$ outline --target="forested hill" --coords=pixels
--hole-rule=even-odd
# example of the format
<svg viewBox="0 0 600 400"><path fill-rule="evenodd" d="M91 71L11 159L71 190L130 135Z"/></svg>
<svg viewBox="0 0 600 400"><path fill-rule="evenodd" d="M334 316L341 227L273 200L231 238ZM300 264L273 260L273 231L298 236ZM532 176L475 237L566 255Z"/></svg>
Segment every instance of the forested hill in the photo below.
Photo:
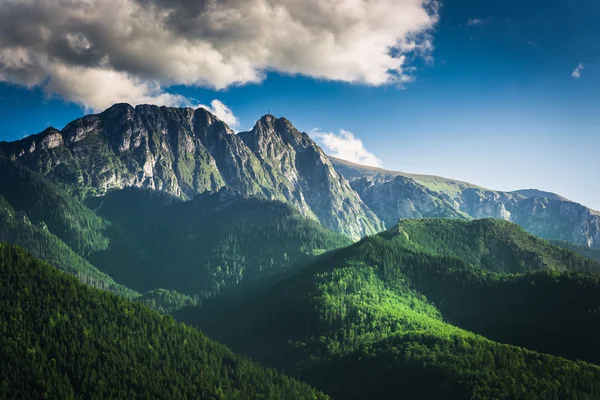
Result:
<svg viewBox="0 0 600 400"><path fill-rule="evenodd" d="M111 243L108 249L96 253L90 258L92 262L119 282L141 292L157 288L169 289L190 295L209 297L226 288L258 280L268 280L287 269L301 266L314 256L333 249L349 245L351 241L348 237L327 229L315 221L304 217L288 204L247 197L231 189L224 189L216 193L197 196L193 201L182 202L166 194L149 190L131 188L113 192L90 203L90 207L111 224L106 233Z"/></svg>
<svg viewBox="0 0 600 400"><path fill-rule="evenodd" d="M491 219L468 221L444 219L426 219L414 220L406 219L382 235L388 238L393 238L406 248L431 254L457 257L469 264L494 272L507 273L521 273L543 269L561 271L600 272L600 263L578 255L574 252L556 246L547 241L529 234L522 228L506 221Z"/></svg>
<svg viewBox="0 0 600 400"><path fill-rule="evenodd" d="M441 398L512 399L595 399L600 397L600 368L577 360L600 363L600 348L596 337L600 327L600 276L593 273L582 273L592 262L533 238L521 230L502 223L482 229L482 224L497 224L492 220L455 226L445 220L418 221L422 226L404 225L405 231L391 230L330 254L267 291L238 301L238 307L221 308L218 298L200 308L183 310L176 317L200 327L212 337L268 365L284 369L336 397L348 399L376 398L389 399L401 397L435 399ZM491 246L485 263L481 262L484 251L471 256L468 242L453 253L444 248L451 240L462 241L468 239ZM503 268L494 268L490 264L499 260L505 263ZM537 251L550 250L548 259ZM497 271L521 271L509 274Z"/></svg>
<svg viewBox="0 0 600 400"><path fill-rule="evenodd" d="M109 293L85 286L76 280L33 258L22 250L5 244L0 244L0 310L0 399L28 398L68 399L104 398L207 399L326 399L324 395L307 385L288 378L274 371L260 367L246 358L235 355L224 346L213 342L195 329L176 323L171 317L161 315L138 303L131 302Z"/></svg>
<svg viewBox="0 0 600 400"><path fill-rule="evenodd" d="M579 246L571 242L563 241L551 241L551 243L555 245L572 251L585 257L600 263L600 250L582 246Z"/></svg>
<svg viewBox="0 0 600 400"><path fill-rule="evenodd" d="M0 156L0 240L23 247L36 256L50 263L61 270L74 274L83 282L102 289L109 290L129 298L139 296L136 292L116 283L113 279L88 262L86 256L91 253L107 249L110 240L103 234L107 224L89 209L71 197L62 189L35 173Z"/></svg>

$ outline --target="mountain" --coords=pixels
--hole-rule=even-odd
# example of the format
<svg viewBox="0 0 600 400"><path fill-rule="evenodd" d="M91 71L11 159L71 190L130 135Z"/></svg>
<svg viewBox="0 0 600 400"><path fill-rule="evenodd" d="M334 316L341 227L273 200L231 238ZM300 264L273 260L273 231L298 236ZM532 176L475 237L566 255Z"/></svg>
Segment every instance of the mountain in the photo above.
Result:
<svg viewBox="0 0 600 400"><path fill-rule="evenodd" d="M450 218L467 219L496 218L513 222L521 226L531 233L546 239L569 241L579 245L594 248L600 248L600 217L599 213L556 194L532 189L509 192L494 191L464 182L435 176L409 174L363 166L331 157L332 166L348 180L364 202L375 212L388 228L394 226L401 218Z"/></svg>
<svg viewBox="0 0 600 400"><path fill-rule="evenodd" d="M165 193L144 189L129 188L110 192L104 196L88 200L89 206L110 225L105 232L111 243L109 247L90 255L89 260L104 272L125 285L141 292L161 288L177 291L191 296L210 297L229 287L261 280L266 281L274 279L280 274L309 262L314 256L330 250L349 245L351 241L348 237L325 228L317 222L302 216L296 209L286 203L245 196L229 187L216 192L199 195L192 200L182 201Z"/></svg>
<svg viewBox="0 0 600 400"><path fill-rule="evenodd" d="M260 367L246 358L234 354L224 346L213 342L199 332L145 307L109 293L82 285L74 279L33 258L16 247L0 244L0 306L3 311L0 324L0 398L148 398L275 399L326 399L325 395L307 385L288 378L274 371Z"/></svg>
<svg viewBox="0 0 600 400"><path fill-rule="evenodd" d="M196 308L184 309L176 314L177 318L198 326L211 337L267 365L279 368L312 384L336 398L354 399L371 398L389 399L403 397L427 399L448 398L477 398L546 399L573 398L592 399L600 397L600 367L581 361L600 362L596 333L600 327L600 274L600 265L528 234L516 225L491 219L471 222L433 219L404 221L395 228L324 256L310 266L272 287L238 300L237 305L224 307L217 297Z"/></svg>
<svg viewBox="0 0 600 400"><path fill-rule="evenodd" d="M539 190L535 189L523 189L521 190L517 190L512 193L515 193L521 195L527 198L532 197L540 197L549 199L554 200L558 200L572 202L572 201L564 197L554 193Z"/></svg>
<svg viewBox="0 0 600 400"><path fill-rule="evenodd" d="M172 108L143 105L133 107L127 104L117 104L99 114L89 115L70 123L61 131L51 128L16 142L0 143L0 155L38 172L80 199L85 199L105 194L110 190L130 187L147 188L165 192L182 199L191 199L197 194L216 191L226 186L248 196L259 196L267 199L285 201L295 206L303 215L317 219L327 226L357 239L367 234L372 234L382 229L382 225L344 179L337 174L325 154L307 135L296 130L289 121L268 115L260 119L251 131L236 134L224 123L204 109Z"/></svg>
<svg viewBox="0 0 600 400"><path fill-rule="evenodd" d="M83 203L40 174L6 158L0 157L0 240L23 247L61 270L74 274L83 282L137 300L164 312L171 312L183 306L199 304L204 299L233 286L261 281L274 281L288 270L302 265L318 254L351 244L351 239L344 235L327 229L316 221L305 217L288 203L246 196L228 187L198 195L192 200L183 200L166 192L139 188L113 189L104 196L90 197Z"/></svg>

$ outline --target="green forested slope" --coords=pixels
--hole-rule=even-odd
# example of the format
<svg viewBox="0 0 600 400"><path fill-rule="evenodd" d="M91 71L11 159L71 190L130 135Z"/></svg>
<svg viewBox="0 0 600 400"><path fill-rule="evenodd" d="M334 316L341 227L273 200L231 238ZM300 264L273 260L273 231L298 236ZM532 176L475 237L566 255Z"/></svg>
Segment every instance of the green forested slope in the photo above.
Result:
<svg viewBox="0 0 600 400"><path fill-rule="evenodd" d="M104 236L103 231L106 227L106 223L93 212L57 186L36 173L0 156L0 194L18 211L25 213L34 224L44 224L50 232L59 238L78 254L84 257L93 252L107 249L109 239Z"/></svg>
<svg viewBox="0 0 600 400"><path fill-rule="evenodd" d="M570 242L564 241L551 241L551 243L555 245L572 251L583 256L599 263L600 263L600 250L587 247L580 246Z"/></svg>
<svg viewBox="0 0 600 400"><path fill-rule="evenodd" d="M521 273L543 269L561 271L600 272L600 264L583 258L572 252L551 244L547 241L529 234L522 228L509 222L495 219L485 219L469 221L429 219L403 220L395 227L386 232L386 236L402 242L402 246L408 249L436 255L445 255L459 258L467 263L493 272L506 273Z"/></svg>
<svg viewBox="0 0 600 400"><path fill-rule="evenodd" d="M90 206L112 224L107 231L111 244L107 250L93 254L90 259L97 266L121 283L142 292L160 287L191 295L209 297L229 287L258 280L267 280L275 274L308 261L313 256L351 243L350 239L327 229L316 222L303 217L287 204L243 197L235 192L226 190L215 194L200 196L189 202L181 202L167 195L146 190L126 189L94 200Z"/></svg>
<svg viewBox="0 0 600 400"><path fill-rule="evenodd" d="M12 399L55 398L127 398L278 399L313 399L326 397L307 385L290 379L274 371L261 368L247 359L236 355L223 346L213 342L196 330L175 322L171 317L161 315L138 303L133 303L112 294L85 286L74 279L31 257L21 249L0 243L0 307L2 314L0 321L0 398Z"/></svg>
<svg viewBox="0 0 600 400"><path fill-rule="evenodd" d="M519 274L503 274L491 271L502 269L464 261L454 256L442 254L441 240L439 249L420 250L396 229L324 256L314 265L257 296L241 300L236 308L220 308L218 298L200 308L181 311L177 317L197 324L212 336L265 363L294 373L332 395L342 398L397 398L518 398L528 399L597 398L600 394L600 368L583 362L574 362L556 356L600 361L600 349L594 336L600 326L600 292L598 275L573 272L582 269L589 261L573 255L551 256L552 264L527 265L535 248L535 240L527 235L512 246L491 247L490 260L504 260L506 270L524 270ZM438 225L426 221L428 231L435 238L447 231L446 221L440 220ZM498 229L485 240L491 243L494 235L505 236L505 229ZM519 261L519 267L506 264L511 260ZM478 237L477 225L467 225L476 228L471 236ZM463 240L457 231L451 238ZM555 355L535 353L532 349ZM507 344L526 346L528 350Z"/></svg>
<svg viewBox="0 0 600 400"><path fill-rule="evenodd" d="M0 194L0 241L18 245L24 247L35 256L48 262L59 269L77 276L80 281L101 289L108 290L128 298L133 298L140 295L136 292L114 282L112 278L100 271L76 253L58 238L48 231L47 227L43 224L34 225L29 219L25 213L16 211Z"/></svg>
<svg viewBox="0 0 600 400"><path fill-rule="evenodd" d="M88 208L72 198L64 191L35 173L8 160L0 157L0 240L23 247L29 251L36 257L43 259L61 270L74 274L83 282L102 289L109 290L129 298L139 296L136 292L116 283L111 277L100 271L85 259L86 254L108 248L108 239L103 233L106 224Z"/></svg>

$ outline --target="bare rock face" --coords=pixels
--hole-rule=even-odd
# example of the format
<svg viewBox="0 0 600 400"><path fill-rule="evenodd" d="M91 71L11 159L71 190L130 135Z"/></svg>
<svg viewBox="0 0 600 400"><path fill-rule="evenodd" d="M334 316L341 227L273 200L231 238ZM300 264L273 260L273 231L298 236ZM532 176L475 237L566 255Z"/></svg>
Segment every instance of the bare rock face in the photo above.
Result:
<svg viewBox="0 0 600 400"><path fill-rule="evenodd" d="M384 227L344 179L337 174L326 156L307 134L297 131L289 121L271 116L264 116L251 131L237 135L224 123L205 109L173 108L144 105L133 107L127 104L116 104L102 113L83 117L70 123L61 131L50 128L41 133L16 142L0 143L0 155L20 163L42 174L64 187L79 198L101 195L112 189L131 187L147 188L169 193L183 199L191 199L196 194L215 192L224 187L232 188L245 196L255 196L290 202L308 217L316 218L327 226L356 238L377 232Z"/></svg>
<svg viewBox="0 0 600 400"><path fill-rule="evenodd" d="M463 191L459 201L459 208L474 219L493 218L511 221L511 213L509 209L522 198L520 196L499 192L476 188L470 188Z"/></svg>
<svg viewBox="0 0 600 400"><path fill-rule="evenodd" d="M557 199L551 199L539 197L531 197L520 202L513 208L512 221L522 226L530 232L544 238L555 240L565 240L587 247L600 248L600 216L592 213L588 208L574 202Z"/></svg>
<svg viewBox="0 0 600 400"><path fill-rule="evenodd" d="M239 133L239 136L265 167L267 178L285 198L306 214L312 213L326 225L355 237L360 237L366 232L373 233L385 229L377 217L363 202L347 181L334 170L328 158L306 133L299 132L288 120L267 115L260 119L251 131Z"/></svg>
<svg viewBox="0 0 600 400"><path fill-rule="evenodd" d="M379 217L389 229L404 218L448 218L469 219L469 216L456 209L453 204L446 199L437 197L433 192L409 178L400 176L389 178L382 176L371 178L366 177L354 180L351 184L364 201Z"/></svg>

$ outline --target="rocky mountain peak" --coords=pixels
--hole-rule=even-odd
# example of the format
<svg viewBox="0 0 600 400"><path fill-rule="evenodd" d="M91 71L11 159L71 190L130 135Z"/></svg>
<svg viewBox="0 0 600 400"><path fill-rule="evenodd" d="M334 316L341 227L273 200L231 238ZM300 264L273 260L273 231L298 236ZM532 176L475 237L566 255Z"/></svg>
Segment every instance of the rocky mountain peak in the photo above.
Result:
<svg viewBox="0 0 600 400"><path fill-rule="evenodd" d="M292 143L304 145L304 147L312 145L310 138L305 134L296 129L288 119L284 118L278 118L270 114L267 114L260 118L256 123L252 130L248 132L242 132L241 135L245 137L252 136L258 137L258 140L272 140L276 138L287 143Z"/></svg>
<svg viewBox="0 0 600 400"><path fill-rule="evenodd" d="M104 194L108 191L128 187L147 188L164 192L183 199L192 199L196 194L216 192L223 188L230 188L246 196L254 196L289 202L305 216L317 219L325 225L355 238L375 233L384 228L379 220L365 205L345 180L338 175L321 149L304 133L299 132L287 119L266 115L258 121L252 131L236 134L222 121L205 109L175 108L144 105L133 106L123 103L113 106L101 113L86 116L69 123L62 131L48 130L39 135L15 143L0 143L0 156L5 156L47 176L82 198Z"/></svg>

